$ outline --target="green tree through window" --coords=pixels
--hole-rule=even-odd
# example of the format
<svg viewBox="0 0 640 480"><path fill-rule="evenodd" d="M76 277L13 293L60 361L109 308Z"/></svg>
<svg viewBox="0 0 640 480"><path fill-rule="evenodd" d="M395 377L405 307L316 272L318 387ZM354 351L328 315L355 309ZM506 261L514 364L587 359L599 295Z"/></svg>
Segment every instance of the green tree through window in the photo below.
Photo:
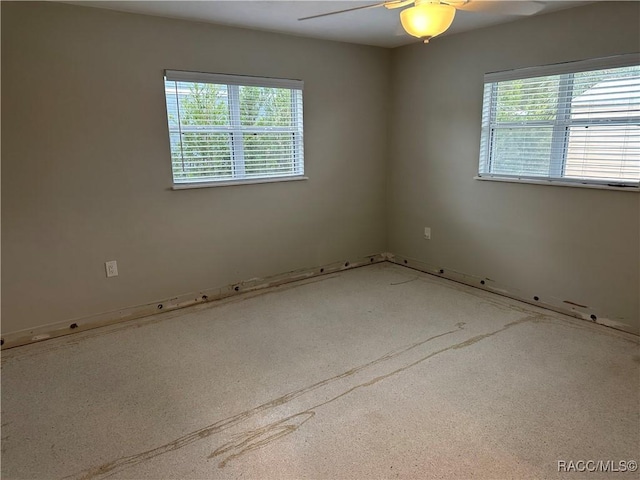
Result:
<svg viewBox="0 0 640 480"><path fill-rule="evenodd" d="M278 86L244 85L232 83L174 80L170 76L165 79L165 92L167 107L174 183L210 182L303 175L302 88L282 88ZM212 80L225 79L224 76L212 76ZM264 79L268 85L270 79Z"/></svg>

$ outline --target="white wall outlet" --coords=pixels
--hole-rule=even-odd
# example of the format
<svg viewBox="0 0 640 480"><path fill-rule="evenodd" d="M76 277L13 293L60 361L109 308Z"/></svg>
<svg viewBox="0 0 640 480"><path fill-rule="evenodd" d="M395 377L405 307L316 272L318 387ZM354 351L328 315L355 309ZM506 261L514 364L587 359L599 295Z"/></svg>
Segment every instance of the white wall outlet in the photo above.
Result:
<svg viewBox="0 0 640 480"><path fill-rule="evenodd" d="M106 275L107 277L111 277L118 276L118 274L117 261L113 260L114 261L109 261L105 263Z"/></svg>
<svg viewBox="0 0 640 480"><path fill-rule="evenodd" d="M429 227L425 227L424 230L424 239L426 240L430 240L431 238L431 228Z"/></svg>

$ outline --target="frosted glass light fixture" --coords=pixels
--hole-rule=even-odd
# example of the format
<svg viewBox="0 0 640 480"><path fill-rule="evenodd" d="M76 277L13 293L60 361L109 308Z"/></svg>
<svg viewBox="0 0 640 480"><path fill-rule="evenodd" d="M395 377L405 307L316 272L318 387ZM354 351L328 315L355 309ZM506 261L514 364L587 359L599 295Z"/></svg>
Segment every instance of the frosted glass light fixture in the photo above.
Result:
<svg viewBox="0 0 640 480"><path fill-rule="evenodd" d="M426 43L432 38L446 31L452 23L455 15L456 9L450 5L441 4L437 2L424 1L416 0L415 6L401 11L400 16L401 22L403 27L408 34L421 39Z"/></svg>

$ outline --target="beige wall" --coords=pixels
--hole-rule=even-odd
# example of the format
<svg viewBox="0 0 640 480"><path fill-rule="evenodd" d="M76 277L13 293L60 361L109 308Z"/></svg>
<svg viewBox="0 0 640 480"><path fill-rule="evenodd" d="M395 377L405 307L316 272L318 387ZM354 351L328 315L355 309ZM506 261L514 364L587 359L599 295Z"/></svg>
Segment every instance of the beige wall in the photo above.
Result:
<svg viewBox="0 0 640 480"><path fill-rule="evenodd" d="M427 46L417 44L395 50L392 57L392 129L388 216L388 247L391 252L417 259L437 267L491 279L495 285L543 300L570 301L584 305L597 314L638 328L640 292L640 199L637 193L479 181L473 179L477 169L479 151L483 73L488 72L632 52L640 50L640 4L636 2L607 2L525 19L503 25L438 39ZM424 226L432 227L432 241L422 240Z"/></svg>
<svg viewBox="0 0 640 480"><path fill-rule="evenodd" d="M595 313L639 327L640 197L635 193L475 181L479 146L482 79L484 72L637 51L639 46L638 2L597 4L435 40L429 45L416 44L393 51L65 5L2 2L2 331L6 333L155 301L184 293L388 250L440 267L487 278L509 290L588 305ZM162 80L164 68L304 79L305 83L305 152L308 181L179 191L172 191ZM104 261L117 259L121 276L105 279ZM424 225L434 229L431 242L421 239Z"/></svg>
<svg viewBox="0 0 640 480"><path fill-rule="evenodd" d="M384 209L387 137L389 54L387 50L66 5L2 2L2 329L5 333L163 299L174 295L385 251L385 225L380 213ZM162 77L164 68L302 79L305 83L305 161L309 181L171 191L171 174ZM106 279L104 261L117 259L120 277Z"/></svg>

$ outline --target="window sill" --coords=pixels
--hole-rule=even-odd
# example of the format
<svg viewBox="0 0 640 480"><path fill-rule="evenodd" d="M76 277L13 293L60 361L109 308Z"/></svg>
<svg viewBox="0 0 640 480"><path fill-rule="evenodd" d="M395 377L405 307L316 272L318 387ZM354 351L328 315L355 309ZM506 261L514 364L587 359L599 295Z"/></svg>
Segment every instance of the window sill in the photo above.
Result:
<svg viewBox="0 0 640 480"><path fill-rule="evenodd" d="M199 188L220 187L239 185L245 185L269 183L274 183L305 180L309 178L305 176L288 176L286 177L260 178L258 179L244 179L223 181L205 182L183 183L175 184L170 188L174 190L195 189Z"/></svg>
<svg viewBox="0 0 640 480"><path fill-rule="evenodd" d="M631 192L638 192L640 191L639 187L635 186L624 187L620 186L601 184L583 183L562 181L524 178L518 178L512 177L508 178L502 177L482 176L475 176L474 180L488 181L531 184L553 186L572 187L598 189L605 190L613 190Z"/></svg>

